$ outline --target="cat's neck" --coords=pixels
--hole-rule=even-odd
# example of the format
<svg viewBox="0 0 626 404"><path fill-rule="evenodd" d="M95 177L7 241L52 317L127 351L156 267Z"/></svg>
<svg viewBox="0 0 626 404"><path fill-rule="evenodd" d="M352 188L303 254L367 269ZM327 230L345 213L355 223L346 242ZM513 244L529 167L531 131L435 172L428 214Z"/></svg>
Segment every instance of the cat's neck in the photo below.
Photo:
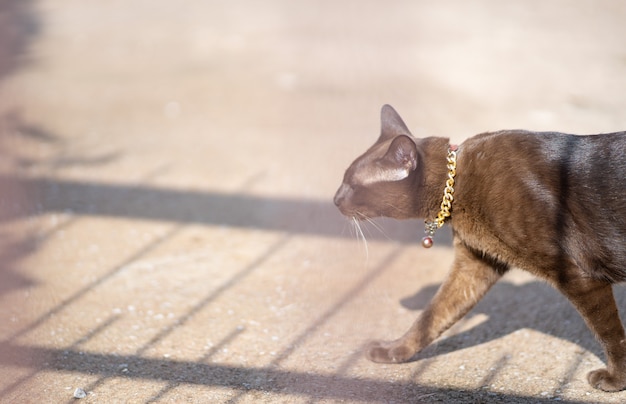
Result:
<svg viewBox="0 0 626 404"><path fill-rule="evenodd" d="M423 164L421 168L423 171L423 177L417 178L419 193L417 200L419 205L416 208L417 217L431 220L436 216L440 209L448 171L447 166L447 157L449 146L449 138L430 137L417 140L418 149L421 150Z"/></svg>

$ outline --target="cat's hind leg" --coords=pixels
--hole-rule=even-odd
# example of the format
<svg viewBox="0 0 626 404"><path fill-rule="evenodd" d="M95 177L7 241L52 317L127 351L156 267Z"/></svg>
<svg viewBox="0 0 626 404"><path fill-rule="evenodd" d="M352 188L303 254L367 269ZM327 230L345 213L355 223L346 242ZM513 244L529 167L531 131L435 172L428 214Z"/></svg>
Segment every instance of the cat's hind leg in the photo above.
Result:
<svg viewBox="0 0 626 404"><path fill-rule="evenodd" d="M432 300L404 336L397 340L388 342L373 342L368 346L366 355L371 361L383 363L399 363L409 361L414 355L432 342L451 326L471 310L508 268L504 265L499 265L468 249L455 239L455 259L450 273Z"/></svg>
<svg viewBox="0 0 626 404"><path fill-rule="evenodd" d="M624 329L620 319L611 284L601 280L593 279L581 274L576 269L572 269L566 276L560 276L556 284L557 288L570 300L582 316L588 326L596 336L603 348L607 358L607 368L590 372L587 377L588 381L593 387L606 391L618 391L626 389L626 338Z"/></svg>

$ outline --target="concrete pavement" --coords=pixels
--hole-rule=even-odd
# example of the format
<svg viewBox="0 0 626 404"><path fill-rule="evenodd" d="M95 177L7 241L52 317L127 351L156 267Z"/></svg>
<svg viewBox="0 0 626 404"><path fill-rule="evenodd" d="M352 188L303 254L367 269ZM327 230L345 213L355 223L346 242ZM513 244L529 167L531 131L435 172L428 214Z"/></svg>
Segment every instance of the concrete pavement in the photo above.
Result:
<svg viewBox="0 0 626 404"><path fill-rule="evenodd" d="M431 251L418 246L423 230L421 222L378 221L383 231L367 226L365 246L331 203L346 166L378 137L380 105L393 104L417 136L446 135L456 142L481 131L509 128L595 133L626 129L625 5L619 1L500 2L496 1L321 1L309 4L281 1L149 1L9 0L0 4L0 219L0 402L223 402L236 403L281 402L477 402L624 402L626 393L606 394L589 388L584 375L602 364L604 354L569 303L549 287L517 270L496 286L481 304L413 363L394 366L369 363L361 349L371 339L399 337L440 285L452 260L449 233L442 232ZM615 289L623 313L626 309L626 293L621 285Z"/></svg>

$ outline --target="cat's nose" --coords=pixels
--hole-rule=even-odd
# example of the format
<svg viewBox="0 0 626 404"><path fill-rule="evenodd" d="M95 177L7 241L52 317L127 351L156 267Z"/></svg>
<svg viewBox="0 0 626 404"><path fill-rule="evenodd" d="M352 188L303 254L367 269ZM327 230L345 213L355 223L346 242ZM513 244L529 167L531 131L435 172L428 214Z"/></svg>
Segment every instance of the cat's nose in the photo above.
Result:
<svg viewBox="0 0 626 404"><path fill-rule="evenodd" d="M345 190L346 186L345 184L341 184L341 185L337 191L333 200L334 203L335 201L335 206L339 207L345 198L346 194Z"/></svg>
<svg viewBox="0 0 626 404"><path fill-rule="evenodd" d="M334 203L338 208L343 198L343 197L339 195L339 192L337 192L334 197Z"/></svg>
<svg viewBox="0 0 626 404"><path fill-rule="evenodd" d="M337 191L334 197L334 202L337 207L339 207L345 199L349 188L350 187L343 183Z"/></svg>

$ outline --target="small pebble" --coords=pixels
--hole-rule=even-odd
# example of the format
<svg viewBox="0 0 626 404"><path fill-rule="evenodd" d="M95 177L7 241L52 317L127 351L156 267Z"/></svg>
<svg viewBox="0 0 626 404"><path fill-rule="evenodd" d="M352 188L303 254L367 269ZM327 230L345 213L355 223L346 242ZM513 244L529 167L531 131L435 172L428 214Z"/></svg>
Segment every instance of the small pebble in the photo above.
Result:
<svg viewBox="0 0 626 404"><path fill-rule="evenodd" d="M73 394L73 397L77 399L81 399L86 397L87 395L85 391L81 388L76 388Z"/></svg>

